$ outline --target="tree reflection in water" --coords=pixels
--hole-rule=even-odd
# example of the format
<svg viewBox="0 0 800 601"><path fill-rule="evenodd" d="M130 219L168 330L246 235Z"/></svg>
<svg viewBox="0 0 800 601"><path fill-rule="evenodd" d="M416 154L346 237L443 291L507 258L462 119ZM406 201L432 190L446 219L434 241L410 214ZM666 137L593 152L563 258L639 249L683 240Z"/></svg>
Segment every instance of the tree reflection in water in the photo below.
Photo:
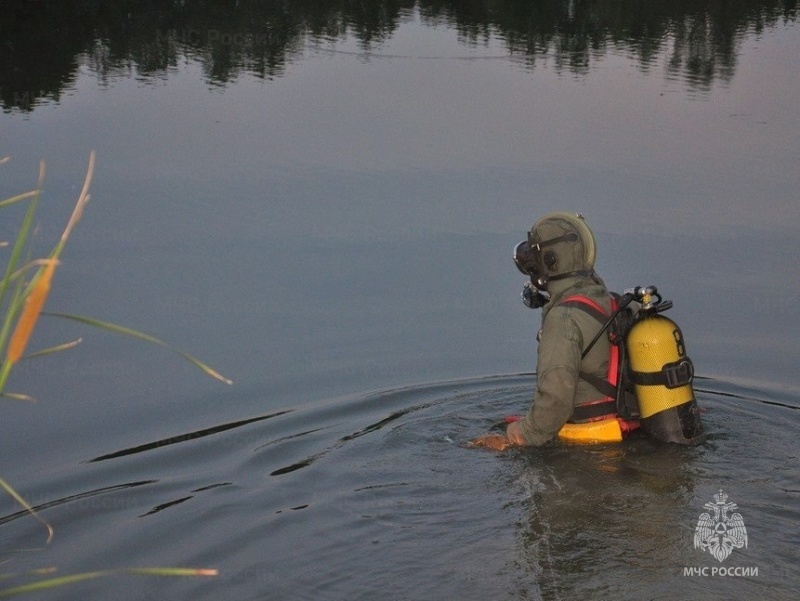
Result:
<svg viewBox="0 0 800 601"><path fill-rule="evenodd" d="M585 74L593 61L613 49L632 55L646 69L664 52L668 55L668 76L684 79L690 87L701 90L731 78L735 70L738 44L744 35L797 19L797 0L758 0L677 2L666 0L543 0L480 0L467 2L454 0L349 0L280 2L273 0L128 0L110 3L87 0L63 0L59 2L8 0L0 14L0 39L4 40L0 60L0 102L5 110L32 111L43 99L59 100L62 91L73 82L81 65L87 67L102 81L112 76L133 74L144 79L166 77L182 60L197 61L210 84L225 85L243 72L267 79L285 76L288 63L297 59L307 44L355 39L363 53L375 53L403 22L418 16L424 24L454 27L463 43L474 46L498 39L510 53L530 67L546 55L558 71Z"/></svg>

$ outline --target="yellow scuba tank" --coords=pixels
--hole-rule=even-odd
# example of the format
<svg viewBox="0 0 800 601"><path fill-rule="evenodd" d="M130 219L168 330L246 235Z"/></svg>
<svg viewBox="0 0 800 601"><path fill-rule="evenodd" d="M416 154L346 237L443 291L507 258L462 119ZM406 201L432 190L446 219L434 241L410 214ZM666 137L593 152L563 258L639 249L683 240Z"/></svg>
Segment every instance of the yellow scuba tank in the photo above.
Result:
<svg viewBox="0 0 800 601"><path fill-rule="evenodd" d="M663 303L654 286L641 289L642 307L625 340L630 369L629 377L634 384L639 407L641 426L645 432L662 441L686 444L695 444L703 438L703 429L692 385L694 373L693 365L687 354L681 330L675 322L659 314L673 305L669 300Z"/></svg>
<svg viewBox="0 0 800 601"><path fill-rule="evenodd" d="M686 356L681 330L673 321L666 317L658 315L652 315L639 320L631 329L627 339L627 345L631 368L635 374L658 374L648 381L643 377L634 377L641 418L647 418L660 412L690 401L694 398L690 377L692 373L691 363ZM674 375L675 382L685 381L687 383L670 387L666 382L662 383L660 377L668 365Z"/></svg>

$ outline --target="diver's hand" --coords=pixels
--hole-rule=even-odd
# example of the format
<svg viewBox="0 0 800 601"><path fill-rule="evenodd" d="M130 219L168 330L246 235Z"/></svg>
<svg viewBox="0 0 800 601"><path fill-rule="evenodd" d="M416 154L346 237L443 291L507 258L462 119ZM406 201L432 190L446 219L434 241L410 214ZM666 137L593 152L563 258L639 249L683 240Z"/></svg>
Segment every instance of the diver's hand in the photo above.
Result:
<svg viewBox="0 0 800 601"><path fill-rule="evenodd" d="M494 451L504 451L513 445L505 435L484 435L468 442L467 446L471 448L485 448Z"/></svg>
<svg viewBox="0 0 800 601"><path fill-rule="evenodd" d="M514 421L509 424L506 430L506 436L510 444L514 446L524 446L527 444L523 435L522 432L519 421Z"/></svg>
<svg viewBox="0 0 800 601"><path fill-rule="evenodd" d="M484 448L495 451L504 451L511 447L519 447L526 446L527 444L519 424L519 418L513 418L514 420L507 426L505 435L487 434L470 441L467 446L471 448Z"/></svg>

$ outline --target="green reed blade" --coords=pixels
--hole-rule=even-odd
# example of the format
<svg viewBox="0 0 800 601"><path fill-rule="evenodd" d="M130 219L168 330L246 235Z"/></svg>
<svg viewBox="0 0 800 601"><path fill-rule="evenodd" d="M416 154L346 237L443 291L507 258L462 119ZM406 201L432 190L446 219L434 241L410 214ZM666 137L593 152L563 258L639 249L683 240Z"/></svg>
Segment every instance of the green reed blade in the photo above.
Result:
<svg viewBox="0 0 800 601"><path fill-rule="evenodd" d="M215 569L210 569L156 567L152 568L128 568L113 570L106 570L89 572L49 578L36 582L18 586L0 591L0 598L6 598L22 594L49 589L82 581L117 574L125 574L157 576L198 577L216 576L219 572Z"/></svg>
<svg viewBox="0 0 800 601"><path fill-rule="evenodd" d="M37 514L36 512L26 500L18 493L4 480L0 477L0 488L4 489L7 493L33 516L45 526L48 532L48 536L47 543L50 543L53 537L54 533L52 526Z"/></svg>
<svg viewBox="0 0 800 601"><path fill-rule="evenodd" d="M74 348L83 341L81 337L75 340L50 347L31 353L25 355L19 360L26 360L44 356L67 350Z"/></svg>
<svg viewBox="0 0 800 601"><path fill-rule="evenodd" d="M39 190L33 190L25 193L20 194L0 201L0 208L4 207L29 198L35 197L39 192Z"/></svg>
<svg viewBox="0 0 800 601"><path fill-rule="evenodd" d="M172 348L165 342L149 334L120 325L88 317L71 314L45 312L44 315L54 316L79 322L88 325L148 342L155 345L163 347L179 355L200 369L208 375L227 384L233 384L231 380L223 376L211 367L185 352Z"/></svg>

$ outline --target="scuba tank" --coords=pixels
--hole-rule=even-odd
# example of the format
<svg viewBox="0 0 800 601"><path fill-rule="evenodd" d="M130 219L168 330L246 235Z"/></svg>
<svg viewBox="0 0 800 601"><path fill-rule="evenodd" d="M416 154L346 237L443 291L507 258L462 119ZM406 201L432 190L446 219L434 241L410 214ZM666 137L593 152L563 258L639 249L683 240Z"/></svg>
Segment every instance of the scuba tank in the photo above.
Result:
<svg viewBox="0 0 800 601"><path fill-rule="evenodd" d="M641 303L641 308L624 338L629 364L628 377L634 386L639 408L641 429L660 441L684 444L698 444L704 437L700 414L692 386L694 371L693 364L687 355L682 332L675 322L659 313L672 307L672 301L663 301L656 287L636 288L630 294Z"/></svg>

